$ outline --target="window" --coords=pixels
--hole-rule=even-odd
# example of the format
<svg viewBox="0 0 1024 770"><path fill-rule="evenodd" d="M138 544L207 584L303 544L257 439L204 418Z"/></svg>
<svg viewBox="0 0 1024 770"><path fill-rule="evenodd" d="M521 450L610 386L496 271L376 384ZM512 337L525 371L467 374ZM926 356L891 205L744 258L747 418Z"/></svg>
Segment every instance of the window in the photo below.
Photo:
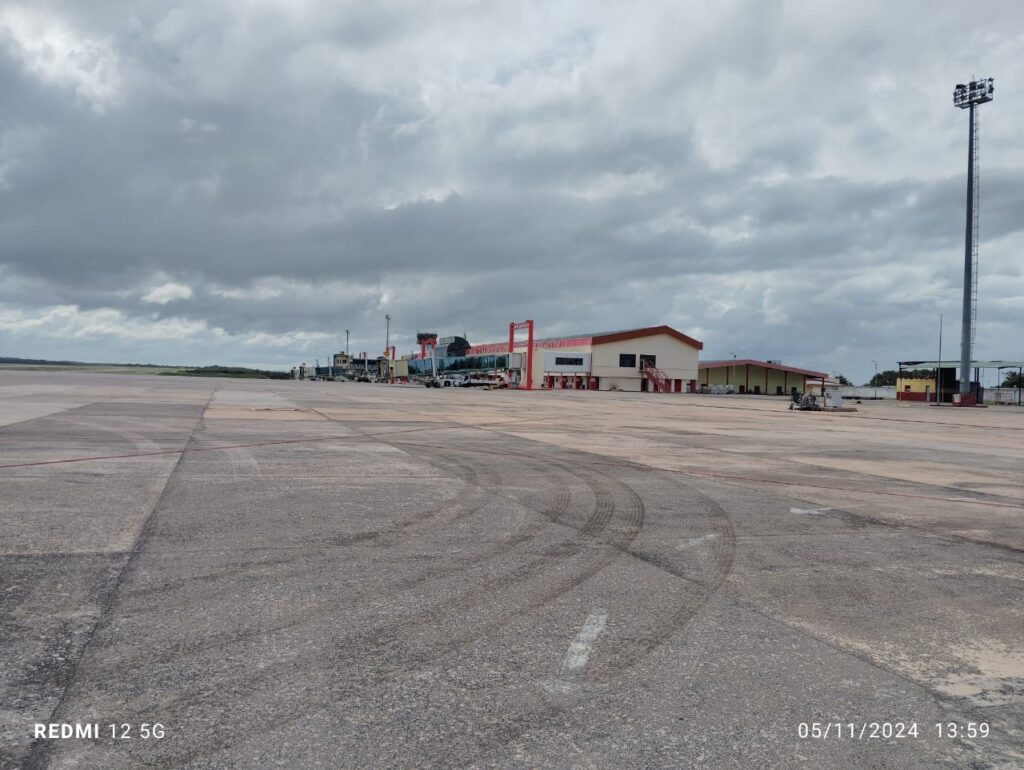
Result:
<svg viewBox="0 0 1024 770"><path fill-rule="evenodd" d="M636 368L636 354L620 354L619 359L619 367L626 368Z"/></svg>
<svg viewBox="0 0 1024 770"><path fill-rule="evenodd" d="M557 357L555 362L556 366L583 366L583 357Z"/></svg>
<svg viewBox="0 0 1024 770"><path fill-rule="evenodd" d="M646 354L641 354L640 356L641 368L649 365L653 367L656 366L656 355Z"/></svg>

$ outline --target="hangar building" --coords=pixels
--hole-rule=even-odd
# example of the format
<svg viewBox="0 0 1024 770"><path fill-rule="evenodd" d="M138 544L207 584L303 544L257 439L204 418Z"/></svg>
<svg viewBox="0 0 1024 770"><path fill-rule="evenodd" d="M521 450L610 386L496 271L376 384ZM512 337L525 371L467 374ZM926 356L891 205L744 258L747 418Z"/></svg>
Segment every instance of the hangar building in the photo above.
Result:
<svg viewBox="0 0 1024 770"><path fill-rule="evenodd" d="M699 351L704 347L702 343L666 325L533 340L532 381L534 387L603 390L614 388L627 391L693 392L697 385ZM466 352L467 356L508 353L509 342L472 346ZM513 353L526 354L527 340L513 341Z"/></svg>
<svg viewBox="0 0 1024 770"><path fill-rule="evenodd" d="M789 395L795 389L803 394L807 389L806 384L808 380L820 380L827 377L827 373L804 369L786 365L776 361L761 361L753 359L731 359L716 361L706 361L699 364L700 373L699 382L701 389L709 388L716 385L734 385L739 393L773 395Z"/></svg>

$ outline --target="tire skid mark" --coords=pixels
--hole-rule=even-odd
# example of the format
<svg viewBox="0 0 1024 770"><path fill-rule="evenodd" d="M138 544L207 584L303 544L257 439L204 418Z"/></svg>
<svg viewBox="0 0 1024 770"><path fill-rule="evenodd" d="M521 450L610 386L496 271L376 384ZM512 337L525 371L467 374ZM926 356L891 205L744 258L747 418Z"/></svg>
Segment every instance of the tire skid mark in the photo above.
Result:
<svg viewBox="0 0 1024 770"><path fill-rule="evenodd" d="M573 470L558 462L557 467L584 481L594 494L593 509L581 524L574 524L570 512L572 496L566 491L545 508L534 505L533 494L504 493L544 515L537 531L552 523L577 531L578 539L570 542L568 556L577 556L588 542L597 557L584 559L584 569L549 586L547 590L457 636L430 645L420 652L403 652L401 628L407 627L409 620L343 640L358 651L338 655L336 650L302 658L298 667L294 659L264 670L277 669L267 675L226 683L224 689L244 698L258 689L278 688L284 679L295 679L305 665L317 666L322 662L351 666L345 672L362 674L334 684L332 691L314 703L306 702L301 714L283 704L281 717L266 719L266 728L274 730L338 701L339 697L351 696L432 663L574 588L626 553L644 525L644 502L629 484L613 480L592 471ZM525 715L512 715L505 724L480 733L480 750L489 751L563 713L565 705L556 703ZM187 753L176 760L195 760L244 740L253 730L252 724L231 737L220 733L187 749ZM492 581L494 589L507 591L510 584L521 583L551 559L543 557L513 570L512 575L496 576ZM424 614L436 623L438 611L449 611L489 600L487 587L474 585L468 603L465 594L452 600L449 607L432 607ZM696 610L687 606L673 614L673 622L685 622ZM182 699L192 707L202 705L205 697ZM450 574L465 568L464 564L439 570ZM209 704L225 711L234 711L235 705ZM507 541L497 545L496 551L507 552ZM619 504L612 489L627 498ZM544 462L544 472L551 473L552 462ZM388 666L388 658L398 658L397 665ZM522 533L512 535L524 542ZM609 531L609 522L618 524ZM428 577L412 579L420 582Z"/></svg>
<svg viewBox="0 0 1024 770"><path fill-rule="evenodd" d="M446 503L441 503L435 507L377 529L332 538L329 542L330 546L343 547L375 539L381 536L395 534L424 520L429 519L449 507L467 507L459 515L471 515L486 505L485 495L478 491L471 499L463 501L456 506ZM292 564L292 559L266 559L226 565L221 569L198 575L193 575L166 581L156 586L126 591L126 595L137 598L163 593L192 583L213 583L251 572L252 567ZM170 609L186 605L194 601L194 597L186 597L180 602L162 602L156 612L165 613ZM288 570L286 576L293 577L303 574L299 569ZM189 646L179 649L182 653L205 648ZM476 484L475 474L466 474L471 477L464 479L470 484ZM258 551L273 551L275 546L268 546ZM149 661L161 658L149 657Z"/></svg>
<svg viewBox="0 0 1024 770"><path fill-rule="evenodd" d="M415 655L399 673L408 673L423 665L429 665L512 621L558 598L592 577L625 552L642 529L645 513L645 506L639 494L626 482L614 481L628 495L622 530L617 537L605 541L604 552L580 573L564 579L526 605L502 613L485 627L479 627L457 637L436 657L424 654ZM533 729L549 724L571 705L560 699L552 698L538 710L533 710L525 714L509 715L499 724L474 730L474 738L481 746L481 755L492 752L496 743L502 745ZM372 687L395 677L393 672L377 680L361 683L343 697L356 697L362 687ZM596 511L588 520L588 525L605 517L605 513ZM334 700L327 700L322 706L330 705ZM584 700L578 695L573 701ZM594 481L600 486L604 482ZM317 707L307 713L316 712Z"/></svg>
<svg viewBox="0 0 1024 770"><path fill-rule="evenodd" d="M483 553L461 560L456 564L426 570L420 574L382 588L370 595L358 596L357 600L366 600L384 594L393 595L396 590L408 590L434 578L450 576L488 559L508 553L510 547L530 540L547 526L547 517L561 517L572 499L566 494L557 496L553 509L536 511L544 517L528 526L527 530L514 533ZM133 660L126 663L170 662L184 655L227 646L244 640L294 628L310 621L320 619L325 612L348 604L351 600L346 598L335 602L321 603L292 615L283 623L242 633L227 632L189 644L176 646L170 654L161 656L148 651L144 659ZM417 622L425 622L440 609L463 609L488 600L481 592L481 584L476 584L458 594L411 617ZM375 630L401 630L407 626L408 620L390 622L367 633L372 635ZM506 585L509 578L495 575L486 582L492 587ZM516 569L515 580L523 580L531 576L533 570ZM367 634L354 636L366 645L373 641L364 638ZM545 556L534 560L531 565L545 561ZM160 611L166 611L167 605L163 604Z"/></svg>
<svg viewBox="0 0 1024 770"><path fill-rule="evenodd" d="M303 708L296 709L294 704L280 703L280 713L260 715L268 729L276 730L299 721L341 699L358 696L363 691L427 666L566 593L590 578L618 557L639 533L643 525L644 507L639 495L628 485L617 483L626 493L625 514L620 533L610 539L597 537L617 510L606 479L583 478L596 494L592 513L576 531L588 540L596 542L595 554L578 573L548 584L548 589L454 637L440 626L437 641L418 651L405 650L402 646L403 632L437 618L439 608L451 612L491 601L487 586L507 591L511 584L521 582L534 574L543 563L551 564L550 557L543 557L515 571L513 576L492 576L483 587L477 582L465 593L416 615L343 638L345 648L319 652L264 668L256 674L229 679L218 686L218 694L233 692L242 697L266 690L280 691L281 676L295 676L296 664L331 670L345 670L349 678L335 684L334 690L313 700L305 699ZM194 761L244 740L252 734L254 727L251 723L234 729L228 716L238 705L234 703L215 703L218 713L212 720L222 726L212 741L195 740L185 753L172 755L167 761L177 763ZM190 711L210 700L186 695L169 702L161 702L160 708L174 710L182 707ZM590 473L574 472L589 478Z"/></svg>
<svg viewBox="0 0 1024 770"><path fill-rule="evenodd" d="M423 521L431 519L444 510L455 509L456 513L452 520L470 516L480 511L488 502L484 488L480 484L478 468L467 462L461 462L452 458L450 464L460 471L453 474L467 483L474 491L471 498L454 503L443 501L432 507L379 528L333 537L328 542L330 546L345 547L377 539L383 536L397 534ZM184 577L164 582L157 586L129 591L128 595L135 597L158 594L194 582L214 582L248 572L252 566L265 566L291 563L284 559L261 560L226 566L222 569L200 575ZM169 609L194 601L189 597L178 603L162 603L159 610L162 614ZM292 569L287 576L296 576L303 573ZM191 646L181 652L204 649ZM273 550L275 546L269 546L259 551ZM232 455L232 467L236 464ZM252 456L251 452L245 451L246 455ZM284 630L282 627L271 630ZM259 463L253 456L252 461Z"/></svg>
<svg viewBox="0 0 1024 770"><path fill-rule="evenodd" d="M488 559L507 553L509 549L536 537L548 523L546 518L541 518L496 543L488 549L445 566L428 568L419 574L382 587L371 593L318 604L293 613L282 623L242 632L223 632L207 636L188 643L178 644L171 650L162 654L149 649L143 657L125 660L122 665L153 663L166 663L193 654L223 647L250 639L288 630L322 618L325 613L356 601L362 601L386 594L391 596L397 591L410 590L432 579L453 575ZM563 485L549 507L533 510L547 518L560 518L571 504L571 496ZM465 518L485 508L491 501L489 495L494 493L481 486L477 490L480 504L465 510L459 510L454 518ZM132 593L136 596L156 593L190 582L190 577L179 581ZM194 600L191 596L177 602L162 602L157 611L163 614L172 608L186 606ZM220 579L248 570L248 563L220 573ZM200 577L201 582L214 582L218 577ZM491 478L500 479L500 475L491 473Z"/></svg>
<svg viewBox="0 0 1024 770"><path fill-rule="evenodd" d="M451 512L449 522L474 515L486 506L489 501L485 490L481 483L481 475L478 468L466 462L462 462L452 459L447 468L439 464L435 465L461 480L472 490L468 498L454 502L442 501L431 507L414 513L378 528L334 537L329 540L330 545L347 546L375 540L382 537L396 535L416 525L433 519L443 512Z"/></svg>
<svg viewBox="0 0 1024 770"><path fill-rule="evenodd" d="M141 657L126 659L122 665L130 666L151 663L167 663L190 655L224 647L250 639L288 630L322 618L324 613L353 602L353 597L346 597L336 601L322 602L291 614L284 622L243 632L231 631L217 632L189 642L176 644L173 649L162 653L150 650ZM255 561L229 566L216 572L183 578L152 587L131 592L134 597L159 594L192 583L213 583L251 572L253 566L292 564L292 560L277 560ZM365 533L365 537L354 536L353 541L368 540L398 532L438 513L444 505L409 520ZM418 576L407 581L408 587L400 584L383 587L369 595L360 595L354 600L363 600L417 585L430 577ZM195 597L185 597L179 601L173 602L162 600L154 612L165 614L172 609L186 607L195 602ZM473 509L459 513L468 516L485 507L489 502L481 490L470 499L463 504ZM297 576L307 572L293 569L286 576ZM343 547L353 544L334 541L333 547ZM265 550L273 550L273 546L268 546Z"/></svg>
<svg viewBox="0 0 1024 770"><path fill-rule="evenodd" d="M584 684L590 682L608 685L619 679L689 622L711 598L728 578L733 566L735 547L735 535L732 524L725 510L710 497L684 484L687 489L714 512L720 536L714 548L715 577L702 585L702 590L679 605L655 630L622 649L601 656L601 665L591 668L581 680ZM465 758L468 767L487 763L483 761L532 730L557 728L572 719L574 711L591 696L584 686L557 692L539 690L545 702L541 707L509 717L504 723L487 730L478 729L473 733L480 750L476 756ZM655 565L680 578L693 582L667 560ZM669 479L674 484L681 484L677 479Z"/></svg>
<svg viewBox="0 0 1024 770"><path fill-rule="evenodd" d="M630 654L620 656L619 670L608 674L620 674L629 669L660 646L696 615L727 580L732 571L735 557L736 537L732 523L724 509L714 499L690 487L688 491L692 493L714 513L717 536L708 549L712 555L712 567L706 571L711 573L706 581L698 582L687 576L670 558L660 558L653 561L644 560L700 588L677 606L666 622L660 625L654 633L647 636L644 642L631 650ZM631 555L639 558L636 552L631 551Z"/></svg>
<svg viewBox="0 0 1024 770"><path fill-rule="evenodd" d="M452 472L453 465L455 470L453 474L464 481L473 491L471 500L453 505L443 501L433 508L426 511L421 511L378 530L373 530L348 536L342 536L331 542L337 545L349 545L375 539L383 535L394 535L420 522L434 517L443 510L456 509L449 521L454 521L474 515L488 505L487 491L481 483L482 467L450 456L439 461L438 455L407 453L421 461L447 472ZM314 413L324 417L327 421L342 424L342 422L313 407L307 407ZM364 431L352 427L354 434L363 438L373 438ZM496 482L500 480L495 474L490 474L487 479Z"/></svg>
<svg viewBox="0 0 1024 770"><path fill-rule="evenodd" d="M735 534L726 513L713 499L670 475L661 473L672 484L681 484L714 512L714 520L717 524L716 533L720 536L710 549L714 556L714 566L711 579L707 581L696 581L673 564L671 560L656 554L651 554L613 542L618 550L645 561L679 578L698 585L703 589L693 600L687 602L670 616L669 622L645 644L643 654L647 654L657 648L669 636L689 620L721 585L731 571L735 547ZM613 512L604 508L599 503L594 512L580 529L581 533L593 536L605 528ZM639 495L626 483L618 482L630 491L635 499L639 510L639 526L642 526L643 502ZM559 516L553 516L551 521L561 524L567 523ZM568 469L563 463L547 463L555 466ZM574 578L571 588L579 584L582 580ZM579 547L572 547L568 555L578 552ZM627 541L631 544L637 534L633 534ZM597 572L582 577L584 581ZM530 570L523 570L519 574L528 574Z"/></svg>

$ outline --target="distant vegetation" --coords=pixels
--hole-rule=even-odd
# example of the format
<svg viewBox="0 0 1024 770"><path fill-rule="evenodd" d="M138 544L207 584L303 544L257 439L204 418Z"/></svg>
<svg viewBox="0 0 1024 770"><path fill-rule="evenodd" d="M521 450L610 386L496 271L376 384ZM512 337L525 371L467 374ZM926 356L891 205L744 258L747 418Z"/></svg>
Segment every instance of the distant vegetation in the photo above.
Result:
<svg viewBox="0 0 1024 770"><path fill-rule="evenodd" d="M886 370L878 373L872 377L866 385L875 387L896 385L897 379L901 377L908 379L923 379L934 378L935 374L934 369L915 369L913 370L904 370L900 372L896 370Z"/></svg>
<svg viewBox="0 0 1024 770"><path fill-rule="evenodd" d="M242 367L228 367L215 365L210 366L164 372L160 374L179 376L212 377L244 378L263 379L291 379L291 373L267 370L261 370Z"/></svg>
<svg viewBox="0 0 1024 770"><path fill-rule="evenodd" d="M63 360L53 360L7 357L0 357L0 364L28 365L37 366L72 366L93 367L97 366L114 367L157 368L164 368L153 364L115 363L93 362L86 362Z"/></svg>
<svg viewBox="0 0 1024 770"><path fill-rule="evenodd" d="M241 367L233 367L216 365L201 367L188 367L126 363L103 363L6 357L0 357L0 365L9 365L15 367L48 367L55 370L68 369L78 369L96 372L114 373L153 374L180 376L248 378L261 379L290 379L290 373Z"/></svg>

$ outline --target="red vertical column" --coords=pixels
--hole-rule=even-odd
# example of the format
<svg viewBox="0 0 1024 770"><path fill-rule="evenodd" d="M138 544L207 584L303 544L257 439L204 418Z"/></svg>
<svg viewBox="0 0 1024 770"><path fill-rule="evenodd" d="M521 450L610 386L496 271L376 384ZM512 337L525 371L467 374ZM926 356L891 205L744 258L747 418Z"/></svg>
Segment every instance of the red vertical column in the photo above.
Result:
<svg viewBox="0 0 1024 770"><path fill-rule="evenodd" d="M532 390L532 368L534 329L533 319L527 321L528 336L526 366L527 366L526 385L526 390Z"/></svg>
<svg viewBox="0 0 1024 770"><path fill-rule="evenodd" d="M508 346L509 362L511 365L511 357L514 351L514 342L515 322L510 322L509 327L509 339ZM516 387L520 387L518 384Z"/></svg>

